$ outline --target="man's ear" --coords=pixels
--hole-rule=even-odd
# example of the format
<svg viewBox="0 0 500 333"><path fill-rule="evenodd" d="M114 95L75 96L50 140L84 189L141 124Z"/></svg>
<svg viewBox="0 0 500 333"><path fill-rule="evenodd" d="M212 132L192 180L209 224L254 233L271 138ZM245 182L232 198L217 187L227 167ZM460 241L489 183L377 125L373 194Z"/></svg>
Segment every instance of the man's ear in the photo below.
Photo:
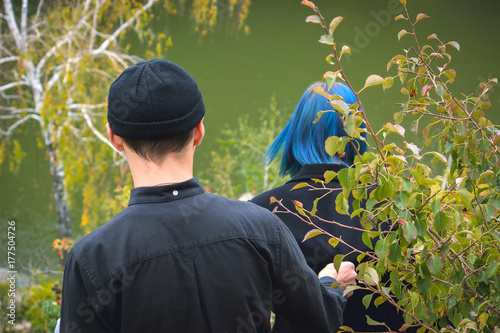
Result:
<svg viewBox="0 0 500 333"><path fill-rule="evenodd" d="M109 123L106 123L106 127L108 136L110 141L117 151L123 151L124 149L124 145L122 139L113 132L110 127Z"/></svg>
<svg viewBox="0 0 500 333"><path fill-rule="evenodd" d="M204 118L203 118L197 126L196 125L194 136L194 144L195 146L199 146L201 143L205 134L205 130L203 122Z"/></svg>

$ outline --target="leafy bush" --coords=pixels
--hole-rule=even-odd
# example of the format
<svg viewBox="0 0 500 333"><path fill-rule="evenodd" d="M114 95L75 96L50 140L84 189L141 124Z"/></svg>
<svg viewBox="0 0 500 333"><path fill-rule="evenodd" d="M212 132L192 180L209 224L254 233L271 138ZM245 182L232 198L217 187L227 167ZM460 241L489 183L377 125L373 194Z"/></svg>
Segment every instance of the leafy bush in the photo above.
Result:
<svg viewBox="0 0 500 333"><path fill-rule="evenodd" d="M22 303L20 313L21 317L31 323L31 330L37 332L53 332L60 314L61 291L62 285L61 280L62 276L55 276L43 273L44 274L32 274L32 280L28 287L21 287L20 291Z"/></svg>
<svg viewBox="0 0 500 333"><path fill-rule="evenodd" d="M344 125L349 138L330 137L324 147L330 155L342 154L346 144L351 144L353 138L361 138L360 131L367 131L373 142L371 151L357 157L354 165L335 174L325 174L325 180L337 176L343 188L335 203L338 213L361 217L367 231L363 235L363 242L371 248L370 252L357 251L362 262L357 268L361 285L349 287L346 292L358 289L370 290L372 294L366 296L364 304L389 302L404 313L405 323L401 330L411 327L419 327L418 332L499 332L500 316L500 180L500 128L487 119L487 111L491 105L487 94L497 82L495 78L480 84L479 95L455 95L449 90L457 73L451 67L451 53L460 51L460 44L454 41L442 41L435 33L427 37L429 44L419 45L415 26L428 16L420 12L414 21L408 12L406 0L400 0L405 12L394 19L408 25L398 33L398 38L414 38L414 46L395 56L388 62L387 69L396 73L384 78L375 74L368 76L364 86L356 95L367 87L381 85L388 90L397 80L401 82L402 103L400 111L395 113L393 123L386 123L378 133L373 130L365 114L358 110L358 103L349 106L338 96L331 96L323 90L315 90L329 99L336 112L343 116ZM343 17L336 17L328 25L316 5L310 1L301 1L316 12L305 20L319 25L326 31L319 41L333 48L327 60L338 69L325 73L324 79L331 84L340 78L352 87L341 65L341 57L351 50L346 44L339 51L335 41L335 31ZM396 145L391 140L398 136L405 137L406 128L402 124L404 119L411 121L410 130L423 139L423 146L406 141ZM297 203L296 210L307 221L309 215L315 215ZM352 207L347 206L347 198L351 195L356 199ZM331 235L334 244L342 240L336 235ZM370 325L385 325L368 318ZM342 255L334 259L337 266L341 263ZM390 276L387 282L380 279L382 275ZM389 231L382 231L383 225L390 226ZM359 127L360 123L366 123L366 130ZM345 331L353 331L347 327L341 327ZM377 240L374 247L371 240Z"/></svg>

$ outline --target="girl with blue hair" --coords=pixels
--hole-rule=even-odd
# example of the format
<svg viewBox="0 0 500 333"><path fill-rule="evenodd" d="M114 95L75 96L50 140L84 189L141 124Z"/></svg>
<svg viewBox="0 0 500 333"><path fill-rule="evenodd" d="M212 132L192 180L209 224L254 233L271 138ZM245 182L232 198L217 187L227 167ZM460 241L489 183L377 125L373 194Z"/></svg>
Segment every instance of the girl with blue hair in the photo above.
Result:
<svg viewBox="0 0 500 333"><path fill-rule="evenodd" d="M352 144L347 145L342 158L337 155L332 157L325 151L325 142L328 137L333 136L343 137L347 136L340 116L329 103L327 98L312 90L317 87L321 87L330 94L342 97L344 102L350 105L357 103L356 97L349 87L341 83L336 83L329 89L325 82L316 82L309 86L300 100L288 123L271 145L264 157L268 165L281 155L280 176L288 175L295 176L304 165L321 163L326 164L337 164L347 166L352 165L357 152L363 154L367 148L365 140L354 140ZM318 122L314 123L319 111L330 111L323 114ZM366 138L366 133L361 134Z"/></svg>
<svg viewBox="0 0 500 333"><path fill-rule="evenodd" d="M308 212L312 210L314 200L331 190L332 191L318 202L315 216L311 218L313 223L333 235L339 237L349 245L361 251L371 251L362 241L363 228L358 217L340 214L335 210L335 201L338 193L342 192L342 187L336 177L325 185L326 190L312 190L309 186L291 190L299 183L307 183L317 188L316 179L324 180L324 173L329 170L337 172L352 165L357 154L362 154L367 151L366 133L362 132L363 139L355 139L348 143L342 156L336 155L332 157L325 151L325 141L329 136L347 137L340 114L334 111L327 98L312 90L319 86L331 95L338 95L350 106L358 101L351 89L342 83L335 83L329 88L325 82L316 82L309 86L303 95L290 119L282 131L273 142L264 156L267 164L281 157L280 176L290 175L292 179L283 185L256 196L251 201L276 213L291 231L311 268L318 274L328 264L333 262L334 257L338 254L345 255L344 260L353 262L357 265L357 253L350 247L340 242L335 248L328 243L330 236L322 234L303 242L304 236L315 227L304 222L296 215L284 212L275 201L271 203L270 198L274 197L293 211L294 201L300 201ZM371 305L367 310L361 300L366 293L358 289L348 300L344 314L344 325L351 327L356 331L374 331L378 328L384 331L388 328L381 326L367 326L365 314L377 321L386 323L392 330L397 331L404 323L402 316L397 314L394 307L384 303L377 308ZM278 317L272 332L289 332L286 322ZM320 111L331 111L322 114L319 121L315 122ZM334 221L344 225L333 224L326 221ZM350 208L354 198L349 198Z"/></svg>

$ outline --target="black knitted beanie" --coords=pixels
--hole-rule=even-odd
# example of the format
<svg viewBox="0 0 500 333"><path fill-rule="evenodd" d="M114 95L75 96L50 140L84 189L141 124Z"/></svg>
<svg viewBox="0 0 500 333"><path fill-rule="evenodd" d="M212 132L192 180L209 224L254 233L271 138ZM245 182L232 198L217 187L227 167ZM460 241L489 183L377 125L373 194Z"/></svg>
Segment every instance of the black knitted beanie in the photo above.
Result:
<svg viewBox="0 0 500 333"><path fill-rule="evenodd" d="M113 132L120 137L132 139L159 139L184 133L196 127L205 115L205 109L201 93L194 79L183 69L170 61L159 59L140 62L126 69L110 86L108 98L108 121Z"/></svg>

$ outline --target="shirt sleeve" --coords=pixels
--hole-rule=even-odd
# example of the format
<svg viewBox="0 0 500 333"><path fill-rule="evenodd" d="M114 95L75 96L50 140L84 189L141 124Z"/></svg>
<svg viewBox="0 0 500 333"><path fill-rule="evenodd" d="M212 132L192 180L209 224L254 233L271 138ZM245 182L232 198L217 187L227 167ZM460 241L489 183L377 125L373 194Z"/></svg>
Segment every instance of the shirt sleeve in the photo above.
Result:
<svg viewBox="0 0 500 333"><path fill-rule="evenodd" d="M60 333L77 333L92 332L96 333L105 332L114 332L104 322L102 316L98 296L90 281L74 256L71 250L66 262L63 281L61 310Z"/></svg>
<svg viewBox="0 0 500 333"><path fill-rule="evenodd" d="M338 287L331 288L332 284L336 282L332 277L325 277L320 280L314 272L307 264L293 236L286 226L275 216L279 243L276 270L275 283L277 287L273 292L273 298L274 312L285 320L292 332L337 332L343 321L343 312L347 300L343 295L342 289Z"/></svg>

